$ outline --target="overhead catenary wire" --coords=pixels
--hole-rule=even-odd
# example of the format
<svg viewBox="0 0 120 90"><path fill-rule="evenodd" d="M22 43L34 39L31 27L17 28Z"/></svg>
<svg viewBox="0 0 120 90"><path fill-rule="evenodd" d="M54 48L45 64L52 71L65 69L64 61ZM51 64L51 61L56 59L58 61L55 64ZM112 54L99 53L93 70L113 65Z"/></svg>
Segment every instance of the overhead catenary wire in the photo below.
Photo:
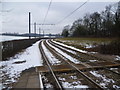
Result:
<svg viewBox="0 0 120 90"><path fill-rule="evenodd" d="M44 24L46 19L49 11L50 9L51 3L52 5L52 0L51 0L48 7L45 17L43 21L43 26Z"/></svg>
<svg viewBox="0 0 120 90"><path fill-rule="evenodd" d="M45 15L45 17L43 21L42 27L41 27L43 30L43 26L47 17L48 13L50 9L51 3L52 5L52 0L51 0L48 7L47 11Z"/></svg>
<svg viewBox="0 0 120 90"><path fill-rule="evenodd" d="M61 20L56 23L57 24L61 23L62 22L70 16L79 9L86 4L89 0L88 0L85 2L74 10L66 16Z"/></svg>

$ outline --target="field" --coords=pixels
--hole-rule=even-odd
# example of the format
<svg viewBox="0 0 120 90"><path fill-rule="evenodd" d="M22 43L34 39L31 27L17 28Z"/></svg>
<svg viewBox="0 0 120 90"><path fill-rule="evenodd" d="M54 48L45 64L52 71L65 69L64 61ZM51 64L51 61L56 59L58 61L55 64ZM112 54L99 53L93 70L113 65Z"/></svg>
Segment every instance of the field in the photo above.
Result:
<svg viewBox="0 0 120 90"><path fill-rule="evenodd" d="M90 51L99 52L100 48L100 45L107 45L116 40L118 38L60 38L55 40L58 41L68 45L70 45L83 50Z"/></svg>

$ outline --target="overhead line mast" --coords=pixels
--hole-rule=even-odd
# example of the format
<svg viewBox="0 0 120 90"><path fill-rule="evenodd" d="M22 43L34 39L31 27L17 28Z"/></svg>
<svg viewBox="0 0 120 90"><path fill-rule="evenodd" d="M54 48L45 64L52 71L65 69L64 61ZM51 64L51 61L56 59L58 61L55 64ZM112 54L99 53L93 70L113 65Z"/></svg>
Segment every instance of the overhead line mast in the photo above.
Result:
<svg viewBox="0 0 120 90"><path fill-rule="evenodd" d="M31 13L29 11L29 38L30 40L31 28Z"/></svg>

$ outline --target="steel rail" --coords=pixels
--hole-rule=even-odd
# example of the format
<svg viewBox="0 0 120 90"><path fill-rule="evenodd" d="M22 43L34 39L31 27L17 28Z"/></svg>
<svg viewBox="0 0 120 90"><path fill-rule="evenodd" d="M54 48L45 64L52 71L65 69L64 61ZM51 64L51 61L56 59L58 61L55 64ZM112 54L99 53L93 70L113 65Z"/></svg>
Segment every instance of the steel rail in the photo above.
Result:
<svg viewBox="0 0 120 90"><path fill-rule="evenodd" d="M70 52L66 51L68 50L64 50L67 49L67 48L57 45L59 44L54 45L56 44L50 41L48 41L50 44L58 48L63 51L68 53L70 56L70 54L74 56L75 56L76 60L78 58L83 60L84 58L80 56L74 54ZM66 48L64 49L62 48ZM71 51L73 51L72 49Z"/></svg>
<svg viewBox="0 0 120 90"><path fill-rule="evenodd" d="M114 71L109 69L110 68L104 68L107 70L115 74L120 75L120 73L118 73Z"/></svg>
<svg viewBox="0 0 120 90"><path fill-rule="evenodd" d="M41 90L44 90L44 88L42 80L42 76L40 72L39 73L39 78L40 86Z"/></svg>
<svg viewBox="0 0 120 90"><path fill-rule="evenodd" d="M39 78L39 82L40 88L42 90L44 90L44 88L42 78L42 72L38 72L38 69L37 66L35 70L35 71L39 73L38 74Z"/></svg>
<svg viewBox="0 0 120 90"><path fill-rule="evenodd" d="M66 48L73 51L78 52L76 53L83 54L89 56L93 58L94 57L96 59L104 61L109 61L101 58L96 57L96 56L84 53L73 49L59 44L52 41L53 40L48 40L51 42L64 48Z"/></svg>
<svg viewBox="0 0 120 90"><path fill-rule="evenodd" d="M98 88L98 89L103 90L103 88L97 83L85 74L80 70L78 69L80 68L78 68L73 64L66 60L68 59L65 57L63 55L56 51L51 47L51 50L57 54L59 56L64 57L64 59L67 59L63 61L65 61L66 62L75 69L77 70L75 71L77 71L84 77ZM45 43L50 47L46 42Z"/></svg>
<svg viewBox="0 0 120 90"><path fill-rule="evenodd" d="M61 45L60 46L62 47L57 46L60 44L58 44L53 42L49 40L49 43L62 50L64 49L61 48L61 47L68 49L68 48L65 47ZM115 72L107 68L104 68L105 70L110 71L115 74L120 75L120 73ZM65 51L68 53L70 53L75 56L80 58L83 59L83 57L80 57L71 53L72 52L68 52L67 50L64 50ZM86 54L84 55L89 55L87 54ZM99 59L100 60L101 60L101 58ZM56 45L55 46L55 44L56 44ZM71 50L72 50L72 49L71 48ZM74 51L74 50L73 49L73 51ZM98 59L97 57L96 58ZM104 59L102 59L102 60L103 60ZM96 63L96 65L97 65L97 64Z"/></svg>
<svg viewBox="0 0 120 90"><path fill-rule="evenodd" d="M47 56L46 56L44 51L42 47L42 46L43 45L39 45L41 54L43 59L44 59L50 70L57 84L59 89L62 90L63 90L63 88L59 82L51 66L49 62L48 63L48 59ZM43 42L40 43L42 44Z"/></svg>

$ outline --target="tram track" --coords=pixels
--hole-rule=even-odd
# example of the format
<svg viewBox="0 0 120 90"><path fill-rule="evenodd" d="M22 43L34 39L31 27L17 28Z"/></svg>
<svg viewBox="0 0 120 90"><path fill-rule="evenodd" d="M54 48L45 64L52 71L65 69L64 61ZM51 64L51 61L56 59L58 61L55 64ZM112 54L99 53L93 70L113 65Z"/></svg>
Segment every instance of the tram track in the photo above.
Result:
<svg viewBox="0 0 120 90"><path fill-rule="evenodd" d="M70 52L66 50L66 51L62 49L59 47L58 46L58 45L49 40L43 40L42 42L41 40L39 47L40 45L40 50L41 54L46 66L49 68L49 72L47 72L47 73L49 74L42 74L42 73L39 74L47 77L48 75L50 76L50 74L48 73L52 73L51 74L51 77L55 78L54 79L54 80L52 79L54 84L52 84L56 86L52 88L57 88L61 90L63 90L65 87L61 84L63 83L60 78L62 78L58 76L62 76L61 75L65 77L67 76L65 75L73 74L77 75L75 76L79 75L78 77L80 78L77 80L83 80L81 79L85 80L85 84L89 86L89 88L96 88L100 90L103 90L104 87L103 87L97 82L92 78L88 76L85 72L79 69L74 62L71 61L63 55L58 51L55 50L56 47L57 48L68 54L68 52L70 56L73 56L72 53L73 55L72 51L70 54ZM72 68L71 71L64 73L66 72L61 72L57 71L57 72L52 69L54 69L53 67L54 65L49 62L51 61L49 61L45 51L43 49L42 45L44 45L50 52L51 53L55 56L55 58L59 59L61 62L60 66L61 65L68 65ZM115 74L119 74L118 75L120 74L113 71L109 70L109 68L104 68L102 69L107 70ZM82 62L82 60L80 63L87 67L86 62ZM76 57L74 54L74 59ZM93 69L91 68L91 70L95 70ZM84 57L81 58L84 59ZM53 48L54 46L55 48ZM85 53L84 55L86 55ZM70 81L72 81L71 79ZM44 83L44 81L42 82ZM44 88L44 84L43 85ZM89 68L89 65L88 66Z"/></svg>
<svg viewBox="0 0 120 90"><path fill-rule="evenodd" d="M103 88L90 78L77 68L74 64L67 60L67 59L67 58L61 55L61 54L57 52L53 49L50 47L49 46L45 41L45 45L48 49L49 47L49 50L57 54L58 56L63 57L65 58L63 59L66 59L66 60L64 60L67 64L68 64L78 72L79 72L80 75L87 81L93 84L95 86L92 88L97 88L101 90L103 89Z"/></svg>
<svg viewBox="0 0 120 90"><path fill-rule="evenodd" d="M60 83L53 70L49 61L48 60L47 56L46 56L44 51L41 44L40 46L39 44L40 48L39 46L42 57L45 61L52 75L54 80L55 80L56 84L55 82L56 87L54 88L60 88L58 89L62 90L62 87ZM42 42L39 43L42 44Z"/></svg>
<svg viewBox="0 0 120 90"><path fill-rule="evenodd" d="M69 49L74 51L77 52L79 51L77 51L72 49L61 45L55 43L50 40L48 42L55 47L58 48L64 52L65 52L70 55L71 55L75 58L80 60L80 61L84 63L82 60L85 60L84 57L79 57L82 56L81 54L80 56L69 52L67 50L63 49L64 48ZM100 61L97 62L101 62L101 59L104 63L104 61L108 61L109 60L104 60L100 58L93 56L92 59L96 59ZM115 72L111 70L108 68L102 68L107 70L110 71L115 74L120 75L120 73ZM90 56L89 60L91 60L91 56L87 54L80 52L78 53L80 54L81 53L85 55L87 56L85 57ZM96 66L100 64L96 63L95 62ZM89 62L90 61L86 62L89 63ZM115 63L117 62L112 62ZM62 47L63 47L62 49L61 47ZM59 45L59 46L58 47L58 45Z"/></svg>
<svg viewBox="0 0 120 90"><path fill-rule="evenodd" d="M55 43L57 42L55 41L52 39L53 40L49 40L48 42L60 49L64 49L65 48L69 50L73 51L77 53L77 55L84 57L82 58L88 57L94 59L96 59L100 61L109 61L109 60L99 57L92 55L88 53L84 53L72 48L65 46L67 45L57 44L60 42ZM111 61L111 62L118 63L118 62Z"/></svg>

